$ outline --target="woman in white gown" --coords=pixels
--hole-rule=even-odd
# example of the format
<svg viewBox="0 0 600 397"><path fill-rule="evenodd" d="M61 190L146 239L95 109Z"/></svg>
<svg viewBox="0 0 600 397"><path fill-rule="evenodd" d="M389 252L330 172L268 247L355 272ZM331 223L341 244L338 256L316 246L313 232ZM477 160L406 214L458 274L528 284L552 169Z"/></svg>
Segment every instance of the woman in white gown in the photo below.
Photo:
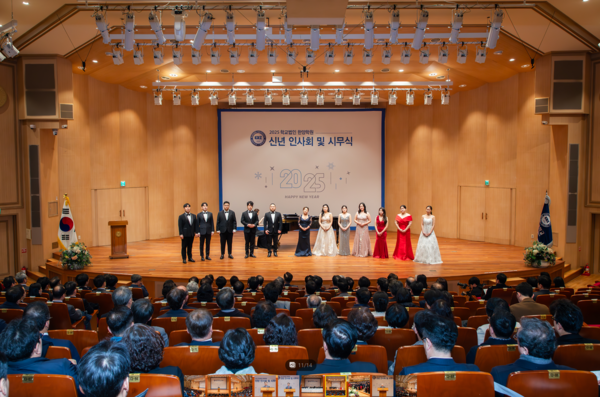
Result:
<svg viewBox="0 0 600 397"><path fill-rule="evenodd" d="M418 242L414 262L433 265L442 263L440 252L436 236L434 231L435 223L435 216L432 215L432 206L426 206L426 215L423 215L421 224L422 230Z"/></svg>
<svg viewBox="0 0 600 397"><path fill-rule="evenodd" d="M319 224L320 226L313 250L313 255L318 256L336 256L338 253L338 249L336 243L336 238L335 233L332 227L333 217L329 210L328 204L322 206L322 211L319 217Z"/></svg>

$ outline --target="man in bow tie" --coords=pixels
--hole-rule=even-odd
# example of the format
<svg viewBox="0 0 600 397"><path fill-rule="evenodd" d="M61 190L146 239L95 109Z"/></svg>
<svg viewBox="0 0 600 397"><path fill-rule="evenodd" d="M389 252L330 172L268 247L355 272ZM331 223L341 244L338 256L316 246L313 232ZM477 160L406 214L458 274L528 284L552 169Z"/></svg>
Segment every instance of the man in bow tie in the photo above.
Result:
<svg viewBox="0 0 600 397"><path fill-rule="evenodd" d="M236 215L235 215L234 211L230 210L230 204L227 200L223 204L223 210L218 213L216 229L218 234L220 234L221 248L221 254L220 259L224 259L225 250L225 246L227 245L228 251L228 257L233 260L232 251L232 243L233 235L236 231L237 227Z"/></svg>
<svg viewBox="0 0 600 397"><path fill-rule="evenodd" d="M184 208L185 212L179 216L178 223L180 239L182 240L182 246L181 253L184 265L186 262L186 251L187 253L187 259L191 262L196 262L192 257L192 250L196 226L196 217L191 211L191 207L189 203L185 203Z"/></svg>
<svg viewBox="0 0 600 397"><path fill-rule="evenodd" d="M248 200L247 205L247 210L243 213L241 218L241 222L244 226L245 248L245 258L251 257L255 259L254 252L256 231L259 223L258 216L253 210L253 202Z"/></svg>
<svg viewBox="0 0 600 397"><path fill-rule="evenodd" d="M202 202L202 212L197 214L196 234L200 239L200 249L201 261L205 261L204 253L205 245L206 247L206 260L211 260L210 255L210 245L211 237L214 233L214 224L212 212L208 212L208 206L206 202Z"/></svg>

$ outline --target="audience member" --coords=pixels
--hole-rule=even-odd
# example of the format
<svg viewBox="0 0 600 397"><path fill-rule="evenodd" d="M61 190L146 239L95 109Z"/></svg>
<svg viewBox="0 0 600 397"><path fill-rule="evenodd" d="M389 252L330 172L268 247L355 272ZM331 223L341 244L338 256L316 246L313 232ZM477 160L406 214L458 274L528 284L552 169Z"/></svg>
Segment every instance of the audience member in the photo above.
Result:
<svg viewBox="0 0 600 397"><path fill-rule="evenodd" d="M307 307L310 308L314 308L312 309L319 307L322 303L322 299L320 296L313 294L307 298Z"/></svg>
<svg viewBox="0 0 600 397"><path fill-rule="evenodd" d="M427 289L428 287L427 280L427 276L423 274L421 274L416 276L416 281L421 283L424 289Z"/></svg>
<svg viewBox="0 0 600 397"><path fill-rule="evenodd" d="M235 282L232 287L234 291L234 297L238 298L242 298L245 287L243 283L239 280Z"/></svg>
<svg viewBox="0 0 600 397"><path fill-rule="evenodd" d="M148 325L152 327L155 331L159 333L163 340L165 348L169 346L169 339L168 335L163 327L155 326L151 326L151 320L153 315L153 307L152 303L147 299L137 299L132 305L131 309L133 316L133 320L134 324L141 324Z"/></svg>
<svg viewBox="0 0 600 397"><path fill-rule="evenodd" d="M313 322L315 328L325 328L326 325L333 320L337 319L337 315L334 310L330 305L324 304L317 306L313 313Z"/></svg>
<svg viewBox="0 0 600 397"><path fill-rule="evenodd" d="M471 290L466 293L469 297L470 302L471 301L475 300L480 299L484 296L484 292L480 282L480 279L477 277L471 277L468 282L470 289Z"/></svg>
<svg viewBox="0 0 600 397"><path fill-rule="evenodd" d="M508 303L504 299L495 297L497 298L492 298L486 302L486 314L488 318L488 323L481 326L477 328L478 346L484 343L486 331L489 329L490 325L491 318L496 310L503 310L510 311ZM519 322L516 322L515 328L519 328L520 326Z"/></svg>
<svg viewBox="0 0 600 397"><path fill-rule="evenodd" d="M385 317L389 327L394 328L403 328L407 324L409 320L409 316L408 312L405 307L400 304L394 304L387 309Z"/></svg>
<svg viewBox="0 0 600 397"><path fill-rule="evenodd" d="M268 345L297 346L298 345L297 332L294 322L286 313L280 313L271 319L265 330L263 337L264 342Z"/></svg>
<svg viewBox="0 0 600 397"><path fill-rule="evenodd" d="M29 297L41 297L41 284L40 284L36 282L34 283L32 283L29 287L28 293Z"/></svg>
<svg viewBox="0 0 600 397"><path fill-rule="evenodd" d="M314 294L317 290L317 285L315 281L311 279L305 283L305 296L307 297Z"/></svg>
<svg viewBox="0 0 600 397"><path fill-rule="evenodd" d="M29 291L29 287L27 285L28 278L26 272L22 271L20 272L18 272L15 276L15 280L18 285L22 286L25 291Z"/></svg>
<svg viewBox="0 0 600 397"><path fill-rule="evenodd" d="M291 285L291 283L293 280L293 276L290 272L286 272L284 275L284 279L285 283L284 286L287 287L293 287L293 285Z"/></svg>
<svg viewBox="0 0 600 397"><path fill-rule="evenodd" d="M443 299L439 299L433 303L430 308L431 312L432 312L440 316L451 320L454 321L454 317L451 306L444 300Z"/></svg>
<svg viewBox="0 0 600 397"><path fill-rule="evenodd" d="M273 282L266 285L263 289L264 299L273 302L276 308L286 309L289 310L290 308L290 301L279 301L278 298L281 291L279 289L276 283Z"/></svg>
<svg viewBox="0 0 600 397"><path fill-rule="evenodd" d="M202 309L193 310L186 319L186 326L188 334L190 335L192 340L191 343L183 342L175 346L219 346L221 342L214 342L212 339L213 330L212 326L213 322L213 316L208 310Z"/></svg>
<svg viewBox="0 0 600 397"><path fill-rule="evenodd" d="M53 303L66 303L64 302L66 295L66 290L63 285L57 284L53 289ZM75 323L83 318L83 314L80 309L76 308L72 305L67 303L66 305L67 307L71 323Z"/></svg>
<svg viewBox="0 0 600 397"><path fill-rule="evenodd" d="M48 289L48 287L50 283L50 281L48 277L40 277L42 278L38 278L37 282L41 285L41 292L44 293L48 293L50 298L51 298L51 293Z"/></svg>
<svg viewBox="0 0 600 397"><path fill-rule="evenodd" d="M116 275L112 275L108 274L110 275L106 275L106 290L109 291L113 291L117 288L116 286L118 282L118 278Z"/></svg>
<svg viewBox="0 0 600 397"><path fill-rule="evenodd" d="M91 348L83 358L81 362L77 367L77 377L79 380L79 386L85 397L127 397L129 389L130 358L127 348L122 344L108 340L104 340Z"/></svg>
<svg viewBox="0 0 600 397"><path fill-rule="evenodd" d="M520 322L522 316L533 315L550 314L549 308L545 305L539 304L532 299L533 289L529 284L524 282L517 285L516 290L517 299L519 303L511 305L510 308L511 313L515 316L516 320Z"/></svg>
<svg viewBox="0 0 600 397"><path fill-rule="evenodd" d="M256 276L258 283L258 289L261 290L262 288L262 286L264 282L264 277L262 275L258 275Z"/></svg>
<svg viewBox="0 0 600 397"><path fill-rule="evenodd" d="M353 308L365 307L369 308L369 302L371 298L371 292L366 287L362 287L357 290L355 298L355 304Z"/></svg>
<svg viewBox="0 0 600 397"><path fill-rule="evenodd" d="M259 284L258 280L255 276L251 276L247 281L248 287L247 292L259 292L259 288L258 290Z"/></svg>
<svg viewBox="0 0 600 397"><path fill-rule="evenodd" d="M217 277L215 281L216 285L219 290L223 289L227 283L226 277L220 276L218 277Z"/></svg>
<svg viewBox="0 0 600 397"><path fill-rule="evenodd" d="M215 313L214 317L241 317L250 318L250 315L246 314L238 309L234 308L234 293L232 289L228 288L222 288L217 295L216 300L217 304L221 310L216 314Z"/></svg>
<svg viewBox="0 0 600 397"><path fill-rule="evenodd" d="M262 329L266 328L272 318L276 316L276 308L272 301L260 301L254 308L251 319L252 326L253 328Z"/></svg>
<svg viewBox="0 0 600 397"><path fill-rule="evenodd" d="M197 282L193 280L192 280L190 281L189 281L186 287L187 292L190 293L196 293L197 295L199 288L199 286Z"/></svg>
<svg viewBox="0 0 600 397"><path fill-rule="evenodd" d="M149 296L149 293L143 283L142 276L138 274L133 274L131 277L131 286L134 288L141 288L143 293L143 297L145 298Z"/></svg>
<svg viewBox="0 0 600 397"><path fill-rule="evenodd" d="M376 318L374 317L369 308L361 307L352 310L348 315L347 320L357 331L357 345L368 345L367 341L375 334L378 328L378 323Z"/></svg>
<svg viewBox="0 0 600 397"><path fill-rule="evenodd" d="M397 296L399 291L403 288L403 284L400 281L396 279L392 279L390 283L389 284L389 288L391 296L389 299L389 302L397 302Z"/></svg>
<svg viewBox="0 0 600 397"><path fill-rule="evenodd" d="M512 335L515 329L516 323L516 319L510 312L510 311L503 307L498 307L494 312L489 321L491 323L489 328L490 336L487 341L485 341L477 346L471 348L467 355L467 363L471 364L475 362L477 351L480 346L505 345L514 344L514 339L512 339Z"/></svg>
<svg viewBox="0 0 600 397"><path fill-rule="evenodd" d="M485 295L483 299L487 300L491 299L493 290L495 289L512 288L505 284L507 279L506 275L502 273L499 273L496 278L496 285L492 286L488 288Z"/></svg>
<svg viewBox="0 0 600 397"><path fill-rule="evenodd" d="M565 288L565 282L563 278L559 276L558 276L554 278L553 283L555 288Z"/></svg>
<svg viewBox="0 0 600 397"><path fill-rule="evenodd" d="M348 283L346 278L342 277L337 281L337 286L339 290L339 294L337 296L343 297L351 295L348 292L349 288Z"/></svg>
<svg viewBox="0 0 600 397"><path fill-rule="evenodd" d="M168 293L167 297L167 301L169 310L162 314L158 316L158 318L179 317L188 317L188 312L184 308L188 298L188 295L186 291L178 288L174 288Z"/></svg>
<svg viewBox="0 0 600 397"><path fill-rule="evenodd" d="M9 389L8 376L8 360L6 356L2 353L0 353L0 396L4 397L8 397Z"/></svg>
<svg viewBox="0 0 600 397"><path fill-rule="evenodd" d="M133 315L132 310L125 306L120 306L114 308L109 314L107 318L107 325L109 333L113 335L111 339L116 341L120 341L124 332L133 325Z"/></svg>
<svg viewBox="0 0 600 397"><path fill-rule="evenodd" d="M0 309L5 309L24 310L18 303L22 303L22 300L25 294L24 290L18 286L11 286L6 292L6 301L0 305Z"/></svg>
<svg viewBox="0 0 600 397"><path fill-rule="evenodd" d="M537 287L539 290L533 293L533 300L536 301L538 296L541 295L546 295L550 294L550 288L552 283L550 277L544 276L542 276L538 277L538 283Z"/></svg>
<svg viewBox="0 0 600 397"><path fill-rule="evenodd" d="M363 276L358 280L358 289L363 288L369 289L367 288L370 287L370 281L367 277Z"/></svg>
<svg viewBox="0 0 600 397"><path fill-rule="evenodd" d="M382 278L378 278L377 283L378 287L378 291L385 292L387 295L388 289L389 291L389 286L387 278L381 277Z"/></svg>
<svg viewBox="0 0 600 397"><path fill-rule="evenodd" d="M448 283L446 279L439 277L436 281L436 283L440 284L442 286L442 290L444 291L448 291Z"/></svg>
<svg viewBox="0 0 600 397"><path fill-rule="evenodd" d="M131 309L133 302L133 296L132 292L129 288L125 287L118 287L111 295L114 307L125 306ZM108 316L110 312L101 316L101 318Z"/></svg>
<svg viewBox="0 0 600 397"><path fill-rule="evenodd" d="M420 297L421 294L424 289L424 287L422 283L415 281L416 282L412 282L409 287L411 291L413 296L418 297ZM408 281L407 284L408 286Z"/></svg>
<svg viewBox="0 0 600 397"><path fill-rule="evenodd" d="M219 353L219 359L225 364L214 374L235 374L239 375L256 374L255 370L251 365L255 357L255 344L252 338L245 329L241 328L228 330L220 344Z"/></svg>
<svg viewBox="0 0 600 397"><path fill-rule="evenodd" d="M396 302L402 306L406 308L409 307L419 307L419 305L415 304L413 301L412 291L409 289L401 287L398 291L396 295Z"/></svg>
<svg viewBox="0 0 600 397"><path fill-rule="evenodd" d="M353 278L349 277L346 277L346 281L348 285L348 291L352 291L351 292L354 290L354 286L355 282Z"/></svg>
<svg viewBox="0 0 600 397"><path fill-rule="evenodd" d="M373 296L373 302L375 310L376 311L372 313L374 317L384 317L388 306L389 301L388 294L383 291L377 291Z"/></svg>
<svg viewBox="0 0 600 397"><path fill-rule="evenodd" d="M2 283L5 291L6 291L16 284L16 281L14 277L12 276L8 276L4 278Z"/></svg>
<svg viewBox="0 0 600 397"><path fill-rule="evenodd" d="M534 288L534 289L537 288L538 284L537 277L533 276L526 278L526 282Z"/></svg>
<svg viewBox="0 0 600 397"><path fill-rule="evenodd" d="M86 291L90 291L89 285L89 276L84 273L80 273L76 276L75 281L77 284L77 288L80 290Z"/></svg>
<svg viewBox="0 0 600 397"><path fill-rule="evenodd" d="M554 319L554 329L558 336L557 345L586 344L585 343L599 344L600 341L586 338L579 335L579 333L583 325L583 315L579 307L578 307L567 299L559 299L551 304L549 309Z"/></svg>
<svg viewBox="0 0 600 397"><path fill-rule="evenodd" d="M426 291L425 291L423 300L419 302L420 307L428 309L434 304L437 300L442 298L442 294L440 290L432 288Z"/></svg>
<svg viewBox="0 0 600 397"><path fill-rule="evenodd" d="M197 301L200 302L213 302L214 292L210 283L202 283L200 287L199 288L197 295Z"/></svg>
<svg viewBox="0 0 600 397"><path fill-rule="evenodd" d="M94 278L93 282L95 287L95 292L100 292L102 293L107 292L106 287L106 277L103 275L99 275Z"/></svg>

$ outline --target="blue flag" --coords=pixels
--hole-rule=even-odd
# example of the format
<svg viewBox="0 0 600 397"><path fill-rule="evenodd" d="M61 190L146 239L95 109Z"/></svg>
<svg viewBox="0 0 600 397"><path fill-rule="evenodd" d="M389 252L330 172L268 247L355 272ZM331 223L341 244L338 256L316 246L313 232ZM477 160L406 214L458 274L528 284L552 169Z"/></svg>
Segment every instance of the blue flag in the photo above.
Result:
<svg viewBox="0 0 600 397"><path fill-rule="evenodd" d="M549 208L550 204L550 198L546 192L544 203L541 215L540 220L538 235L538 241L544 244L550 248L553 244L552 229L551 225L550 212Z"/></svg>

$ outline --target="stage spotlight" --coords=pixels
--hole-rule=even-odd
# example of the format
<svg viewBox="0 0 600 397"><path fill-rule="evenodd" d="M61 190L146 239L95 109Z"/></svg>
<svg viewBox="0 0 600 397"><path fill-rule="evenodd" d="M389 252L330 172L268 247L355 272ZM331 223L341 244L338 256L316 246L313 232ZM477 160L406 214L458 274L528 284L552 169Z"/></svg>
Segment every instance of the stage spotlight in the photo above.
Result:
<svg viewBox="0 0 600 397"><path fill-rule="evenodd" d="M194 107L195 106L199 105L199 93L198 93L194 90L192 94L191 95L191 103Z"/></svg>
<svg viewBox="0 0 600 397"><path fill-rule="evenodd" d="M202 46L214 19L213 15L209 13L205 13L201 21L194 39L192 44L192 48L196 50L200 50L201 46Z"/></svg>
<svg viewBox="0 0 600 397"><path fill-rule="evenodd" d="M288 92L286 88L282 96L282 104L286 106L290 105L290 97Z"/></svg>
<svg viewBox="0 0 600 397"><path fill-rule="evenodd" d="M285 38L286 44L291 45L293 41L293 26L287 23L287 14L285 14L284 23Z"/></svg>
<svg viewBox="0 0 600 397"><path fill-rule="evenodd" d="M276 63L278 54L277 53L277 48L271 43L267 51L268 61L269 64L271 65L275 65Z"/></svg>
<svg viewBox="0 0 600 397"><path fill-rule="evenodd" d="M450 95L447 89L443 92L442 91L441 100L441 104L444 105L449 105L450 101Z"/></svg>
<svg viewBox="0 0 600 397"><path fill-rule="evenodd" d="M254 100L255 98L253 93L252 90L248 90L246 93L246 105L251 106L255 105L254 104Z"/></svg>
<svg viewBox="0 0 600 397"><path fill-rule="evenodd" d="M175 8L172 12L174 19L174 32L175 40L181 42L185 41L186 29L185 18L189 15L183 11L182 7L175 6Z"/></svg>
<svg viewBox="0 0 600 397"><path fill-rule="evenodd" d="M364 49L363 50L363 64L367 65L370 64L371 64L373 53L373 51L371 50L367 50L366 48Z"/></svg>
<svg viewBox="0 0 600 397"><path fill-rule="evenodd" d="M300 103L303 107L304 106L308 105L308 93L305 91L300 93Z"/></svg>
<svg viewBox="0 0 600 397"><path fill-rule="evenodd" d="M157 105L162 105L162 92L161 92L157 90L154 94L154 104Z"/></svg>
<svg viewBox="0 0 600 397"><path fill-rule="evenodd" d="M143 48L141 48L138 46L136 51L135 49L133 52L133 57L135 66L136 65L141 65L144 63L143 52Z"/></svg>
<svg viewBox="0 0 600 397"><path fill-rule="evenodd" d="M449 53L448 47L447 47L444 42L443 45L439 48L438 55L438 62L442 64L446 64L448 59Z"/></svg>
<svg viewBox="0 0 600 397"><path fill-rule="evenodd" d="M397 97L396 91L392 90L389 95L388 98L388 104L391 105L396 105Z"/></svg>
<svg viewBox="0 0 600 397"><path fill-rule="evenodd" d="M121 49L118 44L114 46L113 45L112 57L113 63L116 65L120 65L124 63L123 57L123 53ZM3 44L2 48L6 55L6 52Z"/></svg>
<svg viewBox="0 0 600 397"><path fill-rule="evenodd" d="M408 90L406 94L406 104L409 105L414 105L414 93L412 90Z"/></svg>
<svg viewBox="0 0 600 397"><path fill-rule="evenodd" d="M371 105L375 106L378 105L379 97L379 92L375 90L371 94Z"/></svg>
<svg viewBox="0 0 600 397"><path fill-rule="evenodd" d="M311 50L316 51L318 51L320 43L320 29L318 25L312 25L310 29L310 46Z"/></svg>
<svg viewBox="0 0 600 397"><path fill-rule="evenodd" d="M235 44L230 48L228 49L230 62L231 65L237 65L239 62L239 55L240 55L239 51L235 48Z"/></svg>
<svg viewBox="0 0 600 397"><path fill-rule="evenodd" d="M157 43L153 48L153 57L155 65L159 65L163 63L164 59L162 48L161 49Z"/></svg>
<svg viewBox="0 0 600 397"><path fill-rule="evenodd" d="M201 62L201 51L197 50L196 50L192 48L191 55L193 65L199 65Z"/></svg>
<svg viewBox="0 0 600 397"><path fill-rule="evenodd" d="M373 11L365 11L364 34L364 48L368 50L373 49L374 39L374 26Z"/></svg>
<svg viewBox="0 0 600 397"><path fill-rule="evenodd" d="M420 53L419 62L422 64L427 64L429 61L430 51L426 44L420 51Z"/></svg>
<svg viewBox="0 0 600 397"><path fill-rule="evenodd" d="M154 11L151 11L149 15L149 21L151 28L154 32L156 36L157 40L158 43L162 45L165 41L165 39L164 34L162 29L162 25L159 19L159 15Z"/></svg>
<svg viewBox="0 0 600 397"><path fill-rule="evenodd" d="M315 52L311 49L308 46L306 49L306 64L308 65L312 65L310 64L314 63L315 57Z"/></svg>
<svg viewBox="0 0 600 397"><path fill-rule="evenodd" d="M264 96L264 104L268 106L272 105L272 94L271 94L268 89L266 93Z"/></svg>
<svg viewBox="0 0 600 397"><path fill-rule="evenodd" d="M399 10L395 10L391 12L390 19L390 40L389 40L391 44L397 44L397 40L398 32L400 25Z"/></svg>
<svg viewBox="0 0 600 397"><path fill-rule="evenodd" d="M358 90L356 90L355 93L352 98L353 102L353 105L357 105L356 106L360 105L360 94Z"/></svg>
<svg viewBox="0 0 600 397"><path fill-rule="evenodd" d="M256 33L256 48L260 51L265 50L266 37L265 22L266 20L264 11L260 8L257 12Z"/></svg>
<svg viewBox="0 0 600 397"><path fill-rule="evenodd" d="M331 45L331 43L330 42L329 47L325 52L324 61L326 65L332 65L334 61L335 53L334 49Z"/></svg>
<svg viewBox="0 0 600 397"><path fill-rule="evenodd" d="M461 48L458 48L457 57L457 63L461 64L465 64L467 59L468 51L467 47L465 46Z"/></svg>
<svg viewBox="0 0 600 397"><path fill-rule="evenodd" d="M406 46L402 49L401 58L401 63L404 64L409 64L411 55L411 48L407 46Z"/></svg>
<svg viewBox="0 0 600 397"><path fill-rule="evenodd" d="M344 64L347 65L351 65L353 60L353 50L350 44L348 44L348 45L344 51Z"/></svg>
<svg viewBox="0 0 600 397"><path fill-rule="evenodd" d="M287 50L287 62L290 66L291 65L295 64L297 55L297 53L290 45Z"/></svg>
<svg viewBox="0 0 600 397"><path fill-rule="evenodd" d="M382 49L382 63L388 65L390 64L392 55L392 51L390 47L389 48L386 42L386 45L384 49Z"/></svg>
<svg viewBox="0 0 600 397"><path fill-rule="evenodd" d="M230 106L235 106L236 104L236 96L235 91L231 90L230 94L229 92L228 102Z"/></svg>
<svg viewBox="0 0 600 397"><path fill-rule="evenodd" d="M7 34L2 38L1 36L0 39L2 52L4 53L4 56L8 58L12 58L16 56L21 52L14 46L11 34ZM121 54L121 62L122 60L122 52ZM1 40L4 39L3 41Z"/></svg>
<svg viewBox="0 0 600 397"><path fill-rule="evenodd" d="M316 104L320 106L324 105L324 94L323 94L320 89L316 97Z"/></svg>
<svg viewBox="0 0 600 397"><path fill-rule="evenodd" d="M493 10L491 18L491 25L486 45L488 49L489 48L494 49L496 46L503 20L503 16L504 14L502 10L498 8Z"/></svg>
<svg viewBox="0 0 600 397"><path fill-rule="evenodd" d="M183 49L176 43L172 48L172 53L173 63L176 65L181 65L183 62Z"/></svg>
<svg viewBox="0 0 600 397"><path fill-rule="evenodd" d="M339 90L338 90L335 96L335 105L340 106L342 105L343 101L343 93Z"/></svg>
<svg viewBox="0 0 600 397"><path fill-rule="evenodd" d="M427 105L432 105L433 93L429 90L425 92L424 97L424 104Z"/></svg>
<svg viewBox="0 0 600 397"><path fill-rule="evenodd" d="M418 19L416 22L416 29L414 37L412 44L412 49L419 50L422 46L425 34L425 32L428 20L428 11L421 9L419 13Z"/></svg>
<svg viewBox="0 0 600 397"><path fill-rule="evenodd" d="M225 22L227 34L227 41L229 45L231 45L235 43L235 20L233 12L229 11L226 11L226 22Z"/></svg>
<svg viewBox="0 0 600 397"><path fill-rule="evenodd" d="M450 37L449 42L453 44L457 44L458 40L458 36L463 23L463 12L458 10L455 10L452 17L452 28Z"/></svg>
<svg viewBox="0 0 600 397"><path fill-rule="evenodd" d="M173 94L173 105L179 106L180 104L181 106L181 94L179 92L175 91Z"/></svg>
<svg viewBox="0 0 600 397"><path fill-rule="evenodd" d="M133 12L128 12L125 16L125 28L124 49L127 51L132 51L134 46L135 22L135 16Z"/></svg>
<svg viewBox="0 0 600 397"><path fill-rule="evenodd" d="M105 15L100 13L95 13L94 15L98 31L99 31L103 39L103 43L108 45L111 41L108 29L108 25L106 21Z"/></svg>
<svg viewBox="0 0 600 397"><path fill-rule="evenodd" d="M220 62L220 53L219 48L215 45L211 48L210 52L211 60L211 64L216 65L218 65Z"/></svg>
<svg viewBox="0 0 600 397"><path fill-rule="evenodd" d="M252 43L248 51L248 60L249 64L254 65L257 63L258 53L253 43Z"/></svg>
<svg viewBox="0 0 600 397"><path fill-rule="evenodd" d="M340 46L343 42L343 33L345 25L345 23L341 24L343 25L337 25L335 29L336 31L335 43Z"/></svg>
<svg viewBox="0 0 600 397"><path fill-rule="evenodd" d="M218 94L217 92L213 90L210 95L209 97L211 105L215 106L218 105Z"/></svg>
<svg viewBox="0 0 600 397"><path fill-rule="evenodd" d="M475 62L481 64L485 63L486 57L486 47L482 46L476 49L476 57Z"/></svg>

